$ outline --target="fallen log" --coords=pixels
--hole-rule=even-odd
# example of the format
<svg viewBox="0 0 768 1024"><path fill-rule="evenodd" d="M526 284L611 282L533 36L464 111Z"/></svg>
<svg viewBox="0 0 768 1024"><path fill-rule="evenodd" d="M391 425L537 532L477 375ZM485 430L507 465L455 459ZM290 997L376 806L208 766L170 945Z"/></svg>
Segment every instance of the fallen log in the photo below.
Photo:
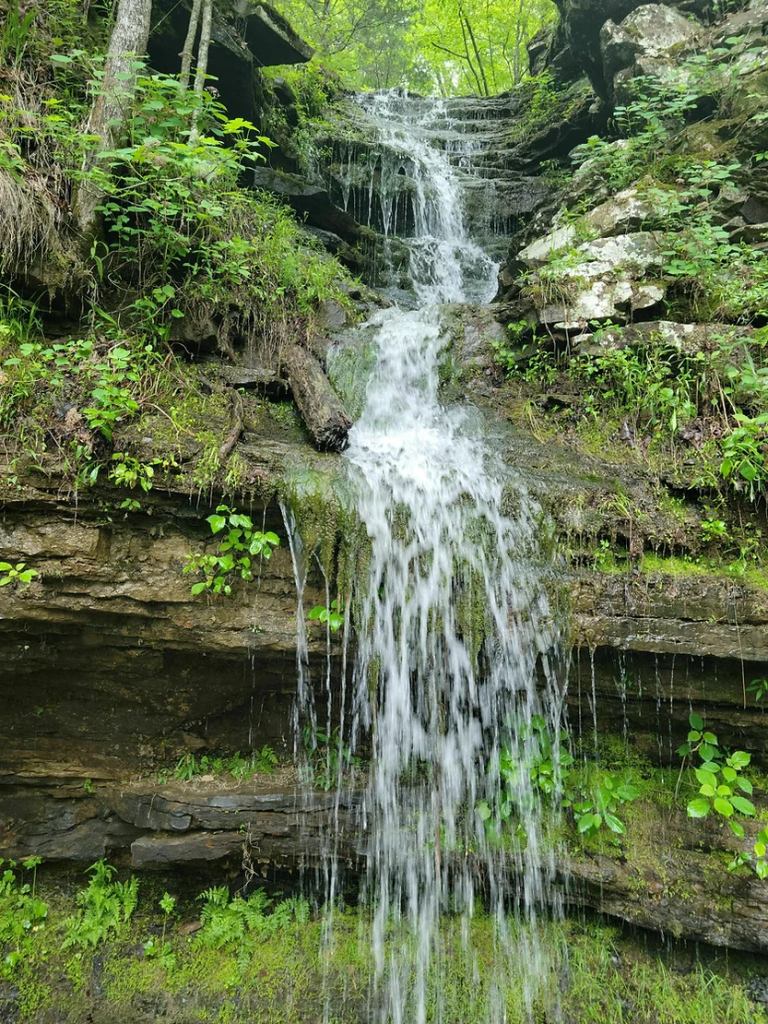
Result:
<svg viewBox="0 0 768 1024"><path fill-rule="evenodd" d="M291 387L295 403L318 449L322 451L344 451L348 442L348 435L352 422L315 356L298 345L292 344L282 350L282 364Z"/></svg>

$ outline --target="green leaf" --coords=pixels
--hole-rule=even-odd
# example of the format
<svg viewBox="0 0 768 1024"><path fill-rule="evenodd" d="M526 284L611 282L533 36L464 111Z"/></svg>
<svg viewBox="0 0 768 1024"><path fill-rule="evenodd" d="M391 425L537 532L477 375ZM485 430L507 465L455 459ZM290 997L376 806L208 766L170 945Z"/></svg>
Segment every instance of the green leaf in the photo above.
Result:
<svg viewBox="0 0 768 1024"><path fill-rule="evenodd" d="M689 718L689 722L692 728L699 731L703 730L703 720L698 714L694 713L690 713Z"/></svg>
<svg viewBox="0 0 768 1024"><path fill-rule="evenodd" d="M713 788L717 786L716 774L705 767L696 769L695 774L698 782L703 785L707 785L713 787Z"/></svg>
<svg viewBox="0 0 768 1024"><path fill-rule="evenodd" d="M718 745L718 741L716 735L710 732L703 732L703 738L706 743L714 745Z"/></svg>
<svg viewBox="0 0 768 1024"><path fill-rule="evenodd" d="M733 820L729 821L729 826L732 832L736 837L740 838L744 838L744 834L745 834L743 826L738 821Z"/></svg>
<svg viewBox="0 0 768 1024"><path fill-rule="evenodd" d="M749 765L751 761L751 754L743 751L735 751L728 760L730 764L736 768L743 768Z"/></svg>
<svg viewBox="0 0 768 1024"><path fill-rule="evenodd" d="M491 816L491 808L487 802L479 802L476 807L476 811L482 822L487 821Z"/></svg>
<svg viewBox="0 0 768 1024"><path fill-rule="evenodd" d="M614 833L621 834L626 834L626 828L622 821L611 813L607 812L604 815L605 821L608 826Z"/></svg>
<svg viewBox="0 0 768 1024"><path fill-rule="evenodd" d="M731 817L735 810L729 801L721 797L716 797L713 802L714 810L725 817Z"/></svg>
<svg viewBox="0 0 768 1024"><path fill-rule="evenodd" d="M741 790L751 796L753 792L753 787L751 782L745 778L739 777L736 781L738 786Z"/></svg>
<svg viewBox="0 0 768 1024"><path fill-rule="evenodd" d="M722 775L726 782L731 783L737 780L738 776L736 771L731 767L726 765L722 770Z"/></svg>
<svg viewBox="0 0 768 1024"><path fill-rule="evenodd" d="M578 826L578 832L582 834L593 828L593 816L590 814L585 814L579 819Z"/></svg>
<svg viewBox="0 0 768 1024"><path fill-rule="evenodd" d="M205 590L207 585L205 582L198 582L191 587L191 593L193 596L197 596Z"/></svg>
<svg viewBox="0 0 768 1024"><path fill-rule="evenodd" d="M207 522L210 524L213 535L219 532L226 526L227 521L225 517L220 515L213 514L207 518Z"/></svg>
<svg viewBox="0 0 768 1024"><path fill-rule="evenodd" d="M703 742L700 746L698 751L703 761L708 762L712 761L718 754L718 750L715 748Z"/></svg>
<svg viewBox="0 0 768 1024"><path fill-rule="evenodd" d="M750 817L755 815L755 808L753 804L744 797L737 795L733 795L730 799L731 803L736 810L745 815Z"/></svg>
<svg viewBox="0 0 768 1024"><path fill-rule="evenodd" d="M702 818L708 815L711 809L710 800L702 798L696 798L687 805L687 815L692 818Z"/></svg>

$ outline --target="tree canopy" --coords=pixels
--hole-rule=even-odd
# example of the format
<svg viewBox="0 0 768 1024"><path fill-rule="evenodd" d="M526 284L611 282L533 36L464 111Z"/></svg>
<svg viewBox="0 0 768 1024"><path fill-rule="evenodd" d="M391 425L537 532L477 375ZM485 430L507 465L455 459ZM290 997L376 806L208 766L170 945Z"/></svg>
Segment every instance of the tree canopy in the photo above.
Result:
<svg viewBox="0 0 768 1024"><path fill-rule="evenodd" d="M402 86L426 93L443 95L462 94L494 95L518 83L528 71L526 45L533 35L555 17L556 8L550 0L359 0L276 0L276 6L317 50L317 59L325 66L342 74L350 87L375 89Z"/></svg>

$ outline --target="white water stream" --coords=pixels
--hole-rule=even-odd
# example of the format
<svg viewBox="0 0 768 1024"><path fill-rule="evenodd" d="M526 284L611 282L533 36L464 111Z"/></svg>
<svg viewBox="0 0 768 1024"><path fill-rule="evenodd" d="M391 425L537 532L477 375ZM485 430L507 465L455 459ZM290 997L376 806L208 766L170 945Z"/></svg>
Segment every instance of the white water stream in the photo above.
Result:
<svg viewBox="0 0 768 1024"><path fill-rule="evenodd" d="M498 919L498 944L506 956L527 960L531 1000L542 964L533 926L526 945L511 948L507 921L517 913L534 923L554 865L540 843L539 806L525 770L519 773L511 794L500 790L499 761L503 747L524 761L532 715L541 712L536 666L551 653L556 639L539 573L538 509L519 481L512 481L514 515L503 514L503 482L510 486L510 472L486 446L476 418L459 408L442 406L438 396L438 363L445 341L440 325L442 303L490 301L496 289L497 265L472 241L465 226L460 181L443 146L436 144L436 126L445 134L445 113L440 104L386 93L364 101L382 142L381 166L375 170L383 211L393 208L386 181L395 182L400 153L412 180L414 234L409 239L410 275L418 301L417 310L387 309L374 317L379 360L368 386L364 410L352 431L346 457L360 515L372 543L368 580L358 580L357 647L353 678L352 750L370 745L371 773L363 811L369 838L366 899L373 908L373 942L377 984L370 1020L403 1024L445 1019L429 978L440 950L441 918L447 913L471 917L480 894ZM522 842L490 842L476 807L485 800L497 811L505 800L524 810ZM487 1004L486 1021L504 1022L503 976Z"/></svg>

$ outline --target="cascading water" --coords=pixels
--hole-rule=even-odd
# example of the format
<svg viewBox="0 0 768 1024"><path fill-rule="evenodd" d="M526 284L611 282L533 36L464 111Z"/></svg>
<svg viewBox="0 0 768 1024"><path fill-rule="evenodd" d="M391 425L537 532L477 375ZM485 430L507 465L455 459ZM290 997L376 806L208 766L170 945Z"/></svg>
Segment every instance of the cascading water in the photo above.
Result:
<svg viewBox="0 0 768 1024"><path fill-rule="evenodd" d="M373 946L377 983L370 1019L405 1024L442 1019L439 993L430 992L430 973L440 955L442 915L472 916L479 891L496 916L501 953L526 959L530 1001L540 966L533 927L513 952L505 923L516 908L534 921L553 865L541 846L538 804L526 771L515 770L535 741L534 716L541 713L536 670L554 648L555 632L537 568L539 509L484 442L479 424L466 410L441 406L438 396L438 366L445 341L440 327L441 303L490 301L496 288L497 265L470 238L464 223L460 177L436 134L445 139L446 117L441 104L385 93L363 101L378 130L383 154L379 178L385 232L394 206L386 192L400 156L410 178L413 232L409 238L410 276L418 304L416 310L388 309L374 316L379 359L346 454L358 512L369 534L371 551L368 580L359 580L350 749L370 749L370 779L362 808L369 837L366 899L373 909ZM522 840L504 841L494 833L513 808L524 816ZM485 1020L504 1022L503 978L486 1004ZM505 481L513 495L514 513L505 514ZM453 135L450 147L454 160L460 140Z"/></svg>

